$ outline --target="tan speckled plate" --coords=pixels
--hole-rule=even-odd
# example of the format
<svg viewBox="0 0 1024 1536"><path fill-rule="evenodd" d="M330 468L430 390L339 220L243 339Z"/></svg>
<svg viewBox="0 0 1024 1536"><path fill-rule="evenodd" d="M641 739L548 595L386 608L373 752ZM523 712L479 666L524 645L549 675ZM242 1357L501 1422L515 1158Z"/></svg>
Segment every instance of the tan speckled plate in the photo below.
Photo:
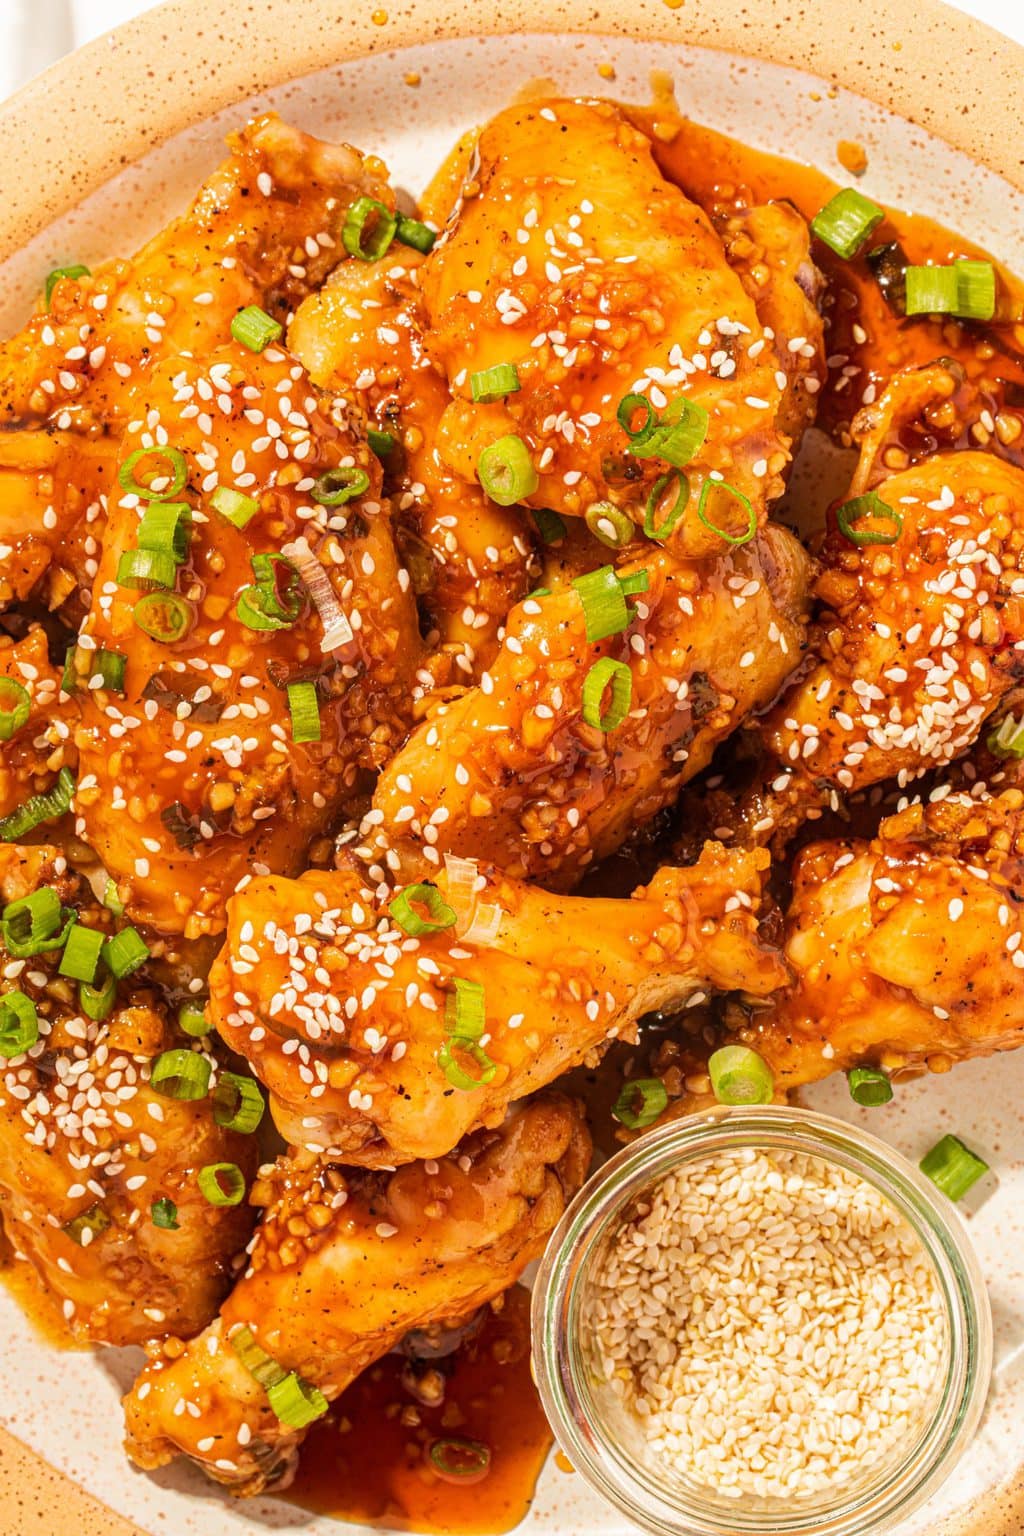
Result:
<svg viewBox="0 0 1024 1536"><path fill-rule="evenodd" d="M513 0L489 10L458 0L259 0L174 0L59 64L0 109L0 324L19 324L45 270L73 259L94 262L134 245L178 206L218 157L222 134L255 106L272 105L317 132L345 137L385 155L400 182L416 191L458 133L539 76L561 89L645 98L652 68L672 75L684 111L766 148L810 160L839 176L834 150L839 139L860 139L870 155L867 192L959 225L1024 272L1024 134L1019 107L1024 51L933 0ZM272 1499L232 1504L186 1469L145 1477L130 1470L121 1453L118 1396L138 1361L128 1353L60 1355L35 1336L6 1292L0 1289L0 1425L0 1502L0 1536L240 1536L277 1530L323 1535L339 1528ZM900 1536L1019 1536L1024 1527L1024 1189L1023 1052L903 1088L896 1102L870 1124L915 1158L945 1130L962 1131L998 1171L998 1183L968 1215L992 1290L997 1356L995 1386L983 1429L952 1483ZM550 1466L524 1529L531 1536L626 1536L623 1521ZM816 1105L850 1116L846 1091L827 1084L814 1094ZM598 66L611 64L615 80L599 77Z"/></svg>

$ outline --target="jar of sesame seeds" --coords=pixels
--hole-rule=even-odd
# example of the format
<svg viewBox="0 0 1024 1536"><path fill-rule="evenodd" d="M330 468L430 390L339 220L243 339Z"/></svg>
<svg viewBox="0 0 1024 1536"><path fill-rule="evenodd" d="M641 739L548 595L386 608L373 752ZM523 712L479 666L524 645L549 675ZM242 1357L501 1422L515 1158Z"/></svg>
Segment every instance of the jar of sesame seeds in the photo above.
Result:
<svg viewBox="0 0 1024 1536"><path fill-rule="evenodd" d="M798 1108L716 1109L654 1129L607 1162L575 1199L550 1241L533 1293L534 1374L562 1450L588 1482L639 1526L666 1536L863 1536L892 1529L937 1490L965 1449L981 1417L991 1368L991 1316L983 1277L963 1226L947 1198L891 1147L842 1121Z"/></svg>

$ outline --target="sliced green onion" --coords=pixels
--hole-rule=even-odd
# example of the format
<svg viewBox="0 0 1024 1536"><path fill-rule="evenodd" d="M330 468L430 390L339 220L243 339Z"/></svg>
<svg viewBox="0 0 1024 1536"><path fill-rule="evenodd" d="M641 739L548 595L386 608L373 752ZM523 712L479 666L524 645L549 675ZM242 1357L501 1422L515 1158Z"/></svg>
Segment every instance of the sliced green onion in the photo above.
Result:
<svg viewBox="0 0 1024 1536"><path fill-rule="evenodd" d="M94 980L102 949L107 939L102 931L89 928L77 922L69 933L59 966L59 975L91 984Z"/></svg>
<svg viewBox="0 0 1024 1536"><path fill-rule="evenodd" d="M646 592L649 588L649 573L647 569L642 569L627 576L618 577L620 588L624 597L634 596Z"/></svg>
<svg viewBox="0 0 1024 1536"><path fill-rule="evenodd" d="M492 403L520 390L521 385L516 364L502 363L483 370L472 373L469 380L472 400L476 403Z"/></svg>
<svg viewBox="0 0 1024 1536"><path fill-rule="evenodd" d="M531 459L526 443L516 434L508 434L485 447L478 458L477 471L479 482L487 495L500 506L510 506L524 500L538 489L539 477Z"/></svg>
<svg viewBox="0 0 1024 1536"><path fill-rule="evenodd" d="M460 1041L477 1041L484 1032L486 1023L484 984L463 978L453 978L454 991L446 994L445 1023L448 1034Z"/></svg>
<svg viewBox="0 0 1024 1536"><path fill-rule="evenodd" d="M369 475L359 466L339 466L325 472L317 478L310 493L313 499L322 505L331 506L343 504L364 493L370 485Z"/></svg>
<svg viewBox="0 0 1024 1536"><path fill-rule="evenodd" d="M152 1063L150 1085L166 1097L188 1101L204 1098L208 1091L212 1065L204 1056L185 1048L176 1048L162 1052Z"/></svg>
<svg viewBox="0 0 1024 1536"><path fill-rule="evenodd" d="M103 906L115 916L123 916L124 904L119 898L117 884L112 878L108 877L104 890L102 901Z"/></svg>
<svg viewBox="0 0 1024 1536"><path fill-rule="evenodd" d="M32 796L14 811L0 820L0 842L17 841L34 828L46 822L57 820L68 812L75 790L75 779L67 767L61 769L55 786L45 793Z"/></svg>
<svg viewBox="0 0 1024 1536"><path fill-rule="evenodd" d="M491 1450L484 1442L460 1437L448 1437L433 1442L429 1449L429 1458L439 1476L446 1481L464 1485L477 1482L488 1474L491 1463Z"/></svg>
<svg viewBox="0 0 1024 1536"><path fill-rule="evenodd" d="M989 1169L989 1165L974 1153L956 1136L947 1134L921 1159L919 1166L922 1172L952 1200L959 1200Z"/></svg>
<svg viewBox="0 0 1024 1536"><path fill-rule="evenodd" d="M287 684L287 699L291 720L292 738L295 743L317 742L321 740L321 726L318 695L315 684L310 681L301 681Z"/></svg>
<svg viewBox="0 0 1024 1536"><path fill-rule="evenodd" d="M135 549L122 552L118 561L116 580L119 586L144 592L173 587L177 576L177 564L172 555L161 551Z"/></svg>
<svg viewBox="0 0 1024 1536"><path fill-rule="evenodd" d="M620 549L630 542L634 533L634 524L627 514L608 501L599 501L592 504L586 511L584 520L588 529L600 542L612 549Z"/></svg>
<svg viewBox="0 0 1024 1536"><path fill-rule="evenodd" d="M657 423L639 436L632 439L628 452L638 458L659 457L680 470L688 464L705 441L709 424L709 413L696 402L680 396L670 404Z"/></svg>
<svg viewBox="0 0 1024 1536"><path fill-rule="evenodd" d="M774 1092L773 1076L767 1064L760 1055L747 1047L732 1045L716 1050L709 1058L708 1069L715 1098L721 1103L731 1105L759 1104L770 1102Z"/></svg>
<svg viewBox="0 0 1024 1536"><path fill-rule="evenodd" d="M78 648L76 644L71 644L66 648L61 683L61 690L68 695L74 694L77 690L79 678L76 664L77 660Z"/></svg>
<svg viewBox="0 0 1024 1536"><path fill-rule="evenodd" d="M108 967L117 978L121 979L137 970L149 957L150 952L135 928L127 926L106 941L103 951L103 958Z"/></svg>
<svg viewBox="0 0 1024 1536"><path fill-rule="evenodd" d="M164 501L153 501L147 505L138 526L136 541L138 547L171 555L178 565L187 557L191 534L192 508L186 503L172 503Z"/></svg>
<svg viewBox="0 0 1024 1536"><path fill-rule="evenodd" d="M849 542L859 547L870 545L892 545L898 541L903 527L903 514L888 504L873 491L852 499L839 507L835 513L838 530ZM861 528L853 526L863 518L886 521L892 524L892 531L880 531L871 527Z"/></svg>
<svg viewBox="0 0 1024 1536"><path fill-rule="evenodd" d="M174 1201L166 1197L161 1197L151 1203L151 1217L154 1225L160 1229L176 1231L180 1229L180 1224L178 1220L178 1209Z"/></svg>
<svg viewBox="0 0 1024 1536"><path fill-rule="evenodd" d="M380 459L387 457L393 450L396 444L396 438L389 432L371 428L367 432L367 442L372 452Z"/></svg>
<svg viewBox="0 0 1024 1536"><path fill-rule="evenodd" d="M996 305L996 288L995 269L990 261L961 259L955 263L957 278L957 303L955 313L960 318L987 321L993 318Z"/></svg>
<svg viewBox="0 0 1024 1536"><path fill-rule="evenodd" d="M419 882L398 892L390 902L388 909L394 921L410 937L419 937L444 931L455 925L458 915L443 899L436 886L425 882ZM426 907L430 919L423 918L417 910L417 906Z"/></svg>
<svg viewBox="0 0 1024 1536"><path fill-rule="evenodd" d="M319 1389L307 1382L295 1372L291 1372L281 1381L266 1388L268 1402L278 1419L289 1427L301 1429L323 1416L328 1411L329 1403Z"/></svg>
<svg viewBox="0 0 1024 1536"><path fill-rule="evenodd" d="M233 339L254 353L260 353L270 344L277 341L283 335L283 326L258 306L250 305L237 312L231 321L230 332Z"/></svg>
<svg viewBox="0 0 1024 1536"><path fill-rule="evenodd" d="M38 1017L35 1003L21 990L15 989L0 996L0 1059L10 1059L20 1056L32 1048L39 1039Z"/></svg>
<svg viewBox="0 0 1024 1536"><path fill-rule="evenodd" d="M231 1207L241 1204L247 1190L245 1177L238 1165L231 1162L222 1162L203 1166L198 1172L197 1181L200 1191L210 1205L221 1208Z"/></svg>
<svg viewBox="0 0 1024 1536"><path fill-rule="evenodd" d="M850 260L885 217L885 211L854 188L845 188L836 193L811 221L811 232L844 260Z"/></svg>
<svg viewBox="0 0 1024 1536"><path fill-rule="evenodd" d="M996 757L1003 758L1024 759L1024 715L1018 720L1012 715L1007 715L1000 723L999 727L988 735L987 744L989 751Z"/></svg>
<svg viewBox="0 0 1024 1536"><path fill-rule="evenodd" d="M572 585L579 594L584 610L587 640L592 643L624 631L630 623L630 615L621 586L613 567L605 566L572 580Z"/></svg>
<svg viewBox="0 0 1024 1536"><path fill-rule="evenodd" d="M636 1079L625 1084L612 1109L612 1114L629 1129L641 1129L653 1123L669 1103L668 1094L661 1078Z"/></svg>
<svg viewBox="0 0 1024 1536"><path fill-rule="evenodd" d="M45 300L47 307L49 307L54 288L59 280L66 278L73 280L91 274L90 270L86 265L76 264L68 266L55 268L48 274L45 284Z"/></svg>
<svg viewBox="0 0 1024 1536"><path fill-rule="evenodd" d="M991 320L994 314L996 293L995 272L991 263L979 260L960 260L948 266L908 266L906 270L906 315L948 313L964 319Z"/></svg>
<svg viewBox="0 0 1024 1536"><path fill-rule="evenodd" d="M80 1010L89 1018L95 1021L101 1021L109 1015L115 1004L117 992L117 978L109 974L103 986L98 988L86 981L80 981L78 994Z"/></svg>
<svg viewBox="0 0 1024 1536"><path fill-rule="evenodd" d="M905 276L906 286L906 315L952 313L956 306L958 285L956 272L952 266L911 266L907 268Z"/></svg>
<svg viewBox="0 0 1024 1536"><path fill-rule="evenodd" d="M161 643L170 644L185 637L191 629L194 621L194 612L191 605L176 592L149 592L136 602L133 609L133 619L136 625L151 638Z"/></svg>
<svg viewBox="0 0 1024 1536"><path fill-rule="evenodd" d="M273 1358L263 1350L248 1327L242 1326L229 1336L229 1342L235 1354L243 1366L264 1390L283 1381L288 1374Z"/></svg>
<svg viewBox="0 0 1024 1536"><path fill-rule="evenodd" d="M386 253L397 231L399 219L383 203L367 196L362 196L349 208L342 231L342 242L349 255L367 262L377 261Z"/></svg>
<svg viewBox="0 0 1024 1536"><path fill-rule="evenodd" d="M756 514L749 499L742 493L724 481L709 478L704 483L701 490L697 511L698 518L707 528L730 544L737 546L744 545L754 538L757 528ZM735 501L745 510L748 525L742 534L737 535L715 524L707 514L708 503L713 495L724 496Z"/></svg>
<svg viewBox="0 0 1024 1536"><path fill-rule="evenodd" d="M187 481L187 461L182 451L169 445L135 450L119 468L117 478L122 490L147 500L168 501L182 491ZM148 458L166 459L171 471L169 483L159 491L143 485L135 478L134 471L139 462Z"/></svg>
<svg viewBox="0 0 1024 1536"><path fill-rule="evenodd" d="M687 477L675 468L657 479L653 485L646 504L643 531L648 538L661 541L669 537L679 522L688 504L690 487ZM655 518L667 491L675 486L675 499L660 525L656 524Z"/></svg>
<svg viewBox="0 0 1024 1536"><path fill-rule="evenodd" d="M262 552L253 556L251 562L257 586L262 590L261 609L272 616L292 622L299 616L302 606L301 586L298 572L290 560L283 555Z"/></svg>
<svg viewBox="0 0 1024 1536"><path fill-rule="evenodd" d="M111 1218L102 1205L98 1203L63 1225L62 1231L82 1248L89 1246L93 1239L111 1226Z"/></svg>
<svg viewBox="0 0 1024 1536"><path fill-rule="evenodd" d="M849 1070L846 1074L851 1098L860 1105L867 1107L880 1106L892 1100L893 1090L890 1080L884 1072L873 1068L858 1067Z"/></svg>
<svg viewBox="0 0 1024 1536"><path fill-rule="evenodd" d="M294 626L295 619L283 618L268 609L279 606L272 594L265 588L251 585L244 588L238 598L235 611L237 618L250 630L266 632L288 629Z"/></svg>
<svg viewBox="0 0 1024 1536"><path fill-rule="evenodd" d="M497 1066L475 1040L450 1036L438 1051L437 1060L448 1082L459 1091L468 1092L490 1083L496 1074ZM455 1055L456 1051L470 1057L480 1069L480 1076L475 1078L461 1066Z"/></svg>
<svg viewBox="0 0 1024 1536"><path fill-rule="evenodd" d="M27 896L6 905L0 915L4 944L10 951L12 942L20 947L19 959L39 951L34 948L24 948L29 944L34 946L51 939L61 925L62 905L55 891L48 887L42 887Z"/></svg>
<svg viewBox="0 0 1024 1536"><path fill-rule="evenodd" d="M619 424L629 437L635 442L642 439L656 424L656 414L652 405L643 395L636 393L629 393L620 401L616 413ZM633 425L635 414L639 409L645 412L644 420L638 428Z"/></svg>
<svg viewBox="0 0 1024 1536"><path fill-rule="evenodd" d="M222 1071L213 1094L213 1113L216 1124L227 1130L249 1135L257 1129L264 1115L265 1102L258 1086L252 1079L227 1071Z"/></svg>
<svg viewBox="0 0 1024 1536"><path fill-rule="evenodd" d="M401 243L416 249L425 254L430 252L437 239L437 233L424 223L405 215L398 215L395 239Z"/></svg>
<svg viewBox="0 0 1024 1536"><path fill-rule="evenodd" d="M178 1013L178 1024L182 1031L191 1037L201 1037L209 1033L209 1026L206 1020L204 1009L190 1002L185 1002L180 1007Z"/></svg>
<svg viewBox="0 0 1024 1536"><path fill-rule="evenodd" d="M222 485L216 488L210 498L211 505L217 512L239 530L243 530L259 510L259 502L254 498L229 487Z"/></svg>
<svg viewBox="0 0 1024 1536"><path fill-rule="evenodd" d="M31 697L27 689L15 679L7 676L0 676L0 741L7 741L28 721L31 710Z"/></svg>
<svg viewBox="0 0 1024 1536"><path fill-rule="evenodd" d="M584 681L582 693L582 717L587 724L605 733L615 730L628 716L632 694L632 672L627 664L604 656L591 667ZM610 686L611 696L607 711L602 712L604 697Z"/></svg>
<svg viewBox="0 0 1024 1536"><path fill-rule="evenodd" d="M100 685L107 690L119 693L124 693L124 680L127 657L122 653L100 648L90 654L90 680L99 677L103 680Z"/></svg>
<svg viewBox="0 0 1024 1536"><path fill-rule="evenodd" d="M531 509L531 514L542 542L546 545L555 545L566 537L566 525L564 519L554 510L546 508Z"/></svg>

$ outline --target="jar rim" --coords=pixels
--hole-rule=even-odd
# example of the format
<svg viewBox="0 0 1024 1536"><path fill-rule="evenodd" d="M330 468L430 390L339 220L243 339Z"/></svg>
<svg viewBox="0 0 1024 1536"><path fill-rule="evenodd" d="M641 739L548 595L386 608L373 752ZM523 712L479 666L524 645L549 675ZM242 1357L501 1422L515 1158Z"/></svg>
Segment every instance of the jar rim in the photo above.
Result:
<svg viewBox="0 0 1024 1536"><path fill-rule="evenodd" d="M949 1474L966 1447L982 1414L991 1369L992 1333L990 1304L979 1262L954 1205L905 1157L873 1134L840 1119L796 1106L718 1107L656 1127L622 1149L598 1169L568 1207L550 1240L533 1289L533 1365L543 1405L563 1451L592 1487L633 1520L661 1536L862 1536L887 1530L926 1500ZM605 1239L639 1195L684 1164L743 1147L788 1149L829 1161L870 1182L910 1224L933 1269L945 1317L947 1337L944 1381L922 1432L895 1466L886 1467L878 1482L859 1489L847 1499L787 1505L779 1517L706 1503L694 1496L676 1498L603 1429L582 1365L579 1315L582 1287Z"/></svg>

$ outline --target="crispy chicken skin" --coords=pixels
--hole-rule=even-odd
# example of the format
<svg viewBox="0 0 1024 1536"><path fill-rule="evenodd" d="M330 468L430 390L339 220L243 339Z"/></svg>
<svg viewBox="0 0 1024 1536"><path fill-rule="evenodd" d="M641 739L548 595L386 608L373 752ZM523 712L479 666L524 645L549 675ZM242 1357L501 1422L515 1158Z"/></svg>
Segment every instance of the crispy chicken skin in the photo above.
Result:
<svg viewBox="0 0 1024 1536"><path fill-rule="evenodd" d="M528 592L532 537L520 512L499 507L476 486L457 479L442 461L436 449L437 427L451 398L445 378L426 351L426 320L420 286L424 257L413 249L393 245L384 259L378 263L342 262L322 289L303 302L288 331L289 346L319 386L364 409L372 426L395 439L395 447L383 457L386 485L393 496L400 541L414 585L442 647L452 649L456 681L474 680L493 658L508 610Z"/></svg>
<svg viewBox="0 0 1024 1536"><path fill-rule="evenodd" d="M810 256L810 233L805 219L787 202L774 202L736 211L718 227L727 258L756 307L758 316L771 347L777 379L780 372L786 381L776 416L776 427L789 441L794 456L805 429L816 420L818 395L827 375L823 324L818 306L823 282Z"/></svg>
<svg viewBox="0 0 1024 1536"><path fill-rule="evenodd" d="M423 292L432 325L427 344L446 371L455 398L441 422L437 450L464 482L475 484L481 450L507 434L517 434L528 447L539 482L526 504L581 516L594 501L611 500L642 525L648 496L668 467L662 459L633 457L616 412L626 394L644 393L657 413L680 396L705 407L710 417L707 438L688 464L689 500L672 537L676 548L692 555L716 549L719 540L696 516L701 487L712 470L748 499L761 521L768 497L780 494L789 445L775 423L783 393L754 303L726 259L721 240L702 211L659 174L647 138L610 102L557 100L519 105L500 113L482 130L460 201L424 268ZM500 364L515 364L521 388L499 403L472 404L470 376ZM732 520L738 509L723 492L711 495L709 520Z"/></svg>
<svg viewBox="0 0 1024 1536"><path fill-rule="evenodd" d="M80 685L78 830L106 863L133 918L191 936L223 928L223 899L253 868L298 871L310 841L397 744L411 719L411 684L420 650L415 604L398 566L375 458L324 415L302 368L274 347L257 355L232 342L202 361L172 358L151 374L139 397L139 416L124 437L121 459L166 442L185 455L192 529L188 560L177 583L195 622L189 634L171 644L148 638L132 617L141 593L116 583L119 554L135 547L144 504L123 490L111 506L94 601L80 638L78 665L87 674L97 647L127 655L124 695ZM302 612L292 628L253 629L236 614L239 595L255 578L252 556L293 550L297 540L340 606L349 632L324 653L325 625L305 586L297 590ZM353 463L371 478L365 497L324 507L311 497L315 477L335 466ZM293 743L287 683L312 680L318 688L321 741ZM241 530L211 505L218 487L236 488L259 502L259 510ZM169 472L156 453L136 465L139 474Z"/></svg>
<svg viewBox="0 0 1024 1536"><path fill-rule="evenodd" d="M796 979L793 988L779 992L767 1009L755 1011L734 1038L755 1048L770 1065L780 1092L859 1064L875 1064L891 1072L924 1067L943 1072L959 1061L1020 1045L1024 1026L1024 982L1019 909L1024 897L1024 792L1014 787L998 796L955 794L926 805L916 804L883 821L875 840L814 844L801 854L795 868L793 901L786 918L784 956Z"/></svg>
<svg viewBox="0 0 1024 1536"><path fill-rule="evenodd" d="M0 346L0 435L0 540L13 546L0 587L0 602L25 595L53 560L59 569L50 576L52 607L80 581L88 588L104 496L109 488L110 452L103 435L117 434L131 415L134 388L167 358L185 350L206 359L226 340L232 318L243 306L259 305L281 320L325 277L340 255L340 231L349 206L363 193L392 204L382 165L345 145L327 145L267 114L229 138L230 156L202 187L188 212L165 228L132 259L107 262L93 275L57 280L47 307L41 306L18 334Z"/></svg>
<svg viewBox="0 0 1024 1536"><path fill-rule="evenodd" d="M288 1477L303 1435L276 1419L263 1389L238 1360L229 1338L242 1325L285 1370L295 1370L333 1401L356 1376L411 1331L437 1321L458 1322L509 1287L536 1256L587 1172L591 1141L576 1103L550 1094L513 1111L497 1131L478 1133L437 1163L416 1163L392 1173L359 1174L327 1162L280 1161L262 1182L267 1209L254 1241L249 1269L228 1298L217 1321L185 1350L154 1359L125 1401L129 1454L140 1467L160 1467L179 1454L186 1454L236 1494L253 1494Z"/></svg>
<svg viewBox="0 0 1024 1536"><path fill-rule="evenodd" d="M594 860L606 856L674 799L681 785L706 766L715 747L753 710L770 703L800 658L808 562L801 546L783 529L769 525L754 542L699 562L681 561L655 545L629 555L619 574L647 571L648 589L630 604L633 618L626 632L595 643L587 641L584 605L573 589L526 601L511 611L501 650L478 687L433 709L381 775L363 832L368 841L390 851L405 876L436 867L444 850L490 861L510 874L568 889ZM604 733L582 719L582 691L590 667L605 655L628 664L633 678L630 713L616 729Z"/></svg>
<svg viewBox="0 0 1024 1536"><path fill-rule="evenodd" d="M315 1149L326 1145L349 1162L371 1167L442 1155L474 1127L499 1124L509 1103L546 1084L613 1038L631 1038L636 1020L648 1010L682 1006L709 987L765 996L787 979L776 952L758 938L757 911L766 854L730 856L711 843L693 870L663 869L629 900L557 897L494 872L476 875L476 903L456 928L418 938L408 937L354 869L254 881L230 903L228 941L211 975L211 1018L231 1048L244 1056L271 1092L274 1115L289 1141ZM454 1087L438 1057L454 1027L449 1019L458 977L482 983L486 1002L481 1062L456 1052L455 1068L482 1085ZM440 894L461 901L461 875L444 870L435 875ZM485 944L472 941L474 921L487 927L496 920L497 932Z"/></svg>
<svg viewBox="0 0 1024 1536"><path fill-rule="evenodd" d="M216 1208L200 1193L196 1173L206 1165L230 1160L251 1176L256 1166L255 1142L216 1125L209 1100L187 1102L162 1096L149 1086L150 1063L163 1049L189 1043L174 1031L142 972L121 985L117 1006L100 1024L78 1010L75 985L57 974L60 951L6 964L4 975L36 1003L41 1039L28 1053L0 1063L0 1218L13 1249L36 1268L51 1294L61 1300L69 1331L80 1342L126 1345L169 1333L187 1337L201 1330L215 1314L252 1227L252 1213L244 1207ZM110 915L96 904L89 888L53 846L0 846L0 892L5 905L47 885L92 928L110 926ZM155 1226L150 1207L161 1197L177 1205L177 1231Z"/></svg>

